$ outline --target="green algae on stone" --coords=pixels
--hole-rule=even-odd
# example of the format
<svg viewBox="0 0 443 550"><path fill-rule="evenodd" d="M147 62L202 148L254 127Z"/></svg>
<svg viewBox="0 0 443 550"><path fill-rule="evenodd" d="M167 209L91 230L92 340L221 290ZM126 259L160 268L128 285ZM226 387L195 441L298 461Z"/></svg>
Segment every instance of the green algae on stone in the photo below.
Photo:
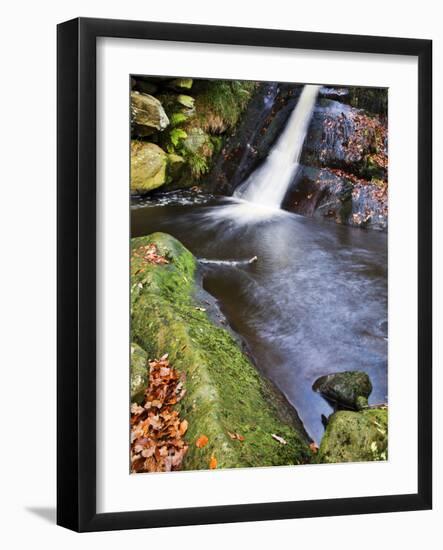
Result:
<svg viewBox="0 0 443 550"><path fill-rule="evenodd" d="M386 460L388 449L388 408L373 408L358 412L350 411L338 411L331 415L317 455L317 462L324 463L357 462L363 461Z"/></svg>
<svg viewBox="0 0 443 550"><path fill-rule="evenodd" d="M219 468L289 465L309 462L312 458L308 439L293 419L283 409L282 401L277 400L269 383L261 378L228 331L213 324L204 310L194 297L196 261L192 254L177 240L166 234L156 233L149 236L131 239L132 251L154 242L160 255L167 257L169 264L155 265L144 262L142 258L132 255L131 268L131 290L132 338L146 351L150 359L157 358L167 352L172 366L185 375L186 394L179 405L180 415L190 423L185 437L190 446L183 465L184 469L207 469L212 455L216 457ZM196 439L204 433L210 442L201 450L195 446ZM228 432L241 434L246 440L240 441L231 439ZM272 433L286 440L286 445L275 440Z"/></svg>
<svg viewBox="0 0 443 550"><path fill-rule="evenodd" d="M147 354L140 346L135 343L131 343L130 350L131 355L130 366L131 402L141 403L149 380L147 360Z"/></svg>

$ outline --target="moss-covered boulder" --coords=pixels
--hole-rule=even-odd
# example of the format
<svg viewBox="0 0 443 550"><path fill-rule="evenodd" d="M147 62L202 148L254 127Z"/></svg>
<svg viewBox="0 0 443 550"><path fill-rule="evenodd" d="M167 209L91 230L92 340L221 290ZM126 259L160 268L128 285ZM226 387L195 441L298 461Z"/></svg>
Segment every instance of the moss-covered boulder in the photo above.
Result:
<svg viewBox="0 0 443 550"><path fill-rule="evenodd" d="M141 347L134 343L131 343L130 353L131 351L130 372L131 398L131 402L141 403L143 399L144 393L148 383L148 377L147 354Z"/></svg>
<svg viewBox="0 0 443 550"><path fill-rule="evenodd" d="M204 303L199 303L194 296L197 263L192 254L177 240L166 234L156 233L149 236L131 239L131 298L132 334L134 341L146 351L149 358L157 358L168 352L170 364L184 375L186 394L178 405L181 418L187 420L189 424L186 436L189 448L183 465L183 469L207 469L212 455L216 458L218 466L224 468L297 464L309 462L312 458L308 439L296 418L296 414L278 392L260 376L228 331L215 325L209 320ZM208 444L200 449L195 445L201 435L208 437ZM155 249L156 256L151 261L147 260L144 251Z"/></svg>
<svg viewBox="0 0 443 550"><path fill-rule="evenodd" d="M131 120L134 134L142 137L150 135L157 131L163 131L169 124L169 120L160 101L151 95L133 91L131 94Z"/></svg>
<svg viewBox="0 0 443 550"><path fill-rule="evenodd" d="M317 457L318 463L332 463L386 460L388 449L388 408L374 408L358 412L350 411L336 411L329 419L326 430L321 442Z"/></svg>
<svg viewBox="0 0 443 550"><path fill-rule="evenodd" d="M322 396L336 404L339 408L344 407L350 409L359 410L367 406L367 400L372 390L372 385L369 377L365 372L359 371L346 371L323 376L316 380L313 385L313 390L322 394Z"/></svg>
<svg viewBox="0 0 443 550"><path fill-rule="evenodd" d="M131 142L131 192L136 193L146 193L163 185L166 181L166 170L168 159L167 154L156 144L141 141L133 140Z"/></svg>

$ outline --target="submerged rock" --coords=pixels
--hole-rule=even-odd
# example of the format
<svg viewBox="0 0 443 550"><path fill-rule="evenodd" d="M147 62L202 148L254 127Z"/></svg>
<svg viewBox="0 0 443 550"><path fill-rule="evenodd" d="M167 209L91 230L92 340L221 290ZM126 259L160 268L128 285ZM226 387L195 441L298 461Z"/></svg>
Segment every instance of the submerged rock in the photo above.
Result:
<svg viewBox="0 0 443 550"><path fill-rule="evenodd" d="M163 185L166 181L166 168L168 160L167 154L156 144L134 140L131 140L131 193L146 193Z"/></svg>
<svg viewBox="0 0 443 550"><path fill-rule="evenodd" d="M387 460L388 444L388 408L377 408L375 409L367 409L359 412L347 411L338 411L330 416L317 456L317 463L332 463Z"/></svg>
<svg viewBox="0 0 443 550"><path fill-rule="evenodd" d="M139 346L135 343L131 343L130 351L131 351L130 373L131 383L131 403L140 403L143 399L144 393L146 389L149 377L148 375L147 356L146 352Z"/></svg>
<svg viewBox="0 0 443 550"><path fill-rule="evenodd" d="M313 386L313 390L320 393L325 398L335 403L340 408L344 407L349 409L360 410L368 405L367 400L372 391L372 385L368 375L364 372L360 371L348 371L331 374L321 377L314 382Z"/></svg>
<svg viewBox="0 0 443 550"><path fill-rule="evenodd" d="M180 417L188 421L188 429L185 437L190 446L183 464L183 469L207 469L212 456L216 458L219 467L225 468L257 466L297 464L309 462L312 458L308 438L295 412L280 393L268 382L262 378L229 332L211 321L206 310L209 305L196 299L196 259L180 242L166 234L156 233L149 236L132 239L131 274L131 325L134 341L144 349L150 359L158 358L167 353L171 365L183 375L186 394L179 403ZM146 260L143 251L155 244L156 255L151 262ZM208 444L203 448L198 448L195 443L202 434L208 438ZM287 444L279 443L271 434L281 437Z"/></svg>
<svg viewBox="0 0 443 550"><path fill-rule="evenodd" d="M169 120L160 101L151 95L133 91L131 94L131 120L134 134L141 137L150 135L157 131L163 131L169 124Z"/></svg>

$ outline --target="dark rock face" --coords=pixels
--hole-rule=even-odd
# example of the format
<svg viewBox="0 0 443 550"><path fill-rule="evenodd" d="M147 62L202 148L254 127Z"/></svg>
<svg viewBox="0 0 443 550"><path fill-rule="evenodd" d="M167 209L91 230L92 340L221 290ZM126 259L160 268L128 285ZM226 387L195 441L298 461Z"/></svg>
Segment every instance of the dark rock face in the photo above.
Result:
<svg viewBox="0 0 443 550"><path fill-rule="evenodd" d="M345 372L330 374L317 379L313 385L313 390L322 394L322 396L336 404L338 408L343 408L355 410L361 410L367 406L367 400L372 391L372 385L368 375L360 371L349 371Z"/></svg>
<svg viewBox="0 0 443 550"><path fill-rule="evenodd" d="M210 172L203 182L204 186L213 192L231 195L234 191L267 156L271 148L283 129L301 93L303 86L283 83L265 82L260 84L240 122L233 134L228 137Z"/></svg>
<svg viewBox="0 0 443 550"><path fill-rule="evenodd" d="M354 182L348 177L340 175L329 169L301 166L283 204L284 209L306 216L333 221L337 223L381 230L386 230L388 223L388 199L386 189L369 182L358 181Z"/></svg>
<svg viewBox="0 0 443 550"><path fill-rule="evenodd" d="M387 167L374 162L372 157L377 151L378 142L382 128L376 119L369 118L356 109L340 102L327 99L320 98L314 111L312 119L301 157L301 164L320 167L341 168L359 177L368 178L374 177L385 179L387 175Z"/></svg>

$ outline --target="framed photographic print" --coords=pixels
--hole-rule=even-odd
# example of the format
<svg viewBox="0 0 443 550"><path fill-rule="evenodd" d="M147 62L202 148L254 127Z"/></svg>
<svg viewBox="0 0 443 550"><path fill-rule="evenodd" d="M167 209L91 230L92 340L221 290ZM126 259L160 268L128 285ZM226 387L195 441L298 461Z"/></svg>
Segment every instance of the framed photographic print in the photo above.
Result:
<svg viewBox="0 0 443 550"><path fill-rule="evenodd" d="M58 26L58 524L77 531L105 530L428 509L432 506L431 261L431 41L424 40L79 18Z"/></svg>

